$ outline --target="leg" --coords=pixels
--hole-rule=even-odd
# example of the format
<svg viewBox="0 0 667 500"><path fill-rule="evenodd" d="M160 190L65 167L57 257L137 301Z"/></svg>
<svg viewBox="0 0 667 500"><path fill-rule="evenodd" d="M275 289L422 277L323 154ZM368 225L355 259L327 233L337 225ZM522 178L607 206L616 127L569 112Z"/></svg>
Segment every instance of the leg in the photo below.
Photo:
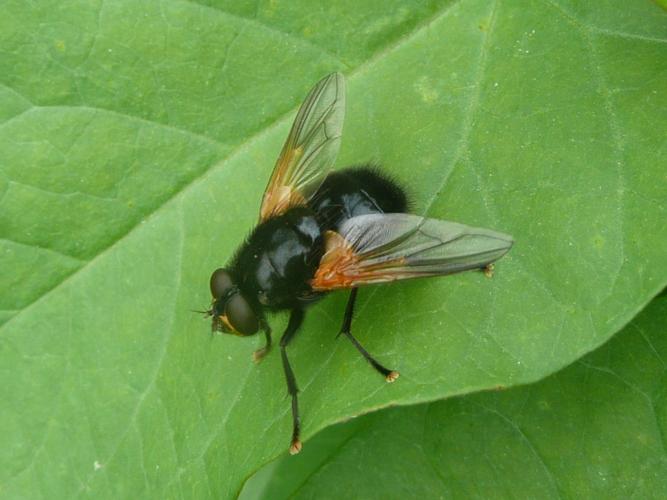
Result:
<svg viewBox="0 0 667 500"><path fill-rule="evenodd" d="M253 352L253 361L258 364L264 357L270 351L272 343L271 338L271 329L267 323L263 321L262 328L265 334L266 342L264 347Z"/></svg>
<svg viewBox="0 0 667 500"><path fill-rule="evenodd" d="M289 362L286 351L287 346L301 325L304 317L304 312L300 309L294 309L291 313L288 325L280 341L281 353L282 361L288 388L288 392L291 397L293 424L293 431L290 449L290 454L297 454L301 449L302 445L299 437L300 431L300 421L299 417L297 396L298 390L295 377Z"/></svg>
<svg viewBox="0 0 667 500"><path fill-rule="evenodd" d="M342 334L346 336L369 363L380 373L384 376L387 382L393 382L399 377L399 373L396 371L388 369L375 360L352 335L350 331L354 308L357 292L357 288L353 288L350 294L346 308L343 322L339 335Z"/></svg>
<svg viewBox="0 0 667 500"><path fill-rule="evenodd" d="M488 264L482 268L481 269L484 274L487 278L492 278L494 271L494 265L495 264L492 263Z"/></svg>

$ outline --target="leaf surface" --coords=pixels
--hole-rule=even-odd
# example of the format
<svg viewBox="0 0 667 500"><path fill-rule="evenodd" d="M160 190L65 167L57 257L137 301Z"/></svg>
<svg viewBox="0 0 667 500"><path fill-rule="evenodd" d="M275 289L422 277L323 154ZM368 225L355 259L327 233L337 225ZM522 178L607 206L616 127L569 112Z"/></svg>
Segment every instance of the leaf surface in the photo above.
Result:
<svg viewBox="0 0 667 500"><path fill-rule="evenodd" d="M190 311L207 305L209 272L225 263L255 222L262 192L296 107L314 81L332 70L344 70L349 80L348 109L339 166L374 160L407 187L416 213L509 232L518 242L490 281L478 273L362 290L353 331L370 352L403 375L397 383L386 386L349 344L335 340L346 296L338 293L312 309L290 352L300 388L305 438L331 423L391 404L418 403L487 388L525 383L544 377L606 341L667 283L667 253L665 151L664 123L667 25L665 13L649 1L636 1L627 10L609 2L504 1L404 2L364 2L312 10L271 2L253 11L238 3L150 2L67 2L31 5L10 1L0 23L0 117L0 267L2 390L0 486L10 496L234 496L247 476L288 447L290 419L280 359L275 353L255 367L249 357L261 339L208 338L208 325ZM273 330L279 332L285 318L276 317Z"/></svg>

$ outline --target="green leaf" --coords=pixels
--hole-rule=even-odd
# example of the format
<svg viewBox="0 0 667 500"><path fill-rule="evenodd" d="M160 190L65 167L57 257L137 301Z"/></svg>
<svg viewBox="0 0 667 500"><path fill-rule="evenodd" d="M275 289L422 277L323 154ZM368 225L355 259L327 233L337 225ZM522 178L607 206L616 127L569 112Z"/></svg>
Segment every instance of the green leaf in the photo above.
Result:
<svg viewBox="0 0 667 500"><path fill-rule="evenodd" d="M329 428L316 436L300 456L286 458L261 471L247 483L240 498L340 498L352 496L356 498L629 498L660 498L667 490L667 338L664 333L667 316L667 296L657 299L610 342L563 370L538 383L501 392L489 392L403 408L390 409Z"/></svg>
<svg viewBox="0 0 667 500"><path fill-rule="evenodd" d="M374 160L408 188L415 212L512 233L518 242L490 282L479 273L362 290L353 331L371 353L403 374L397 383L387 386L344 339L334 340L346 298L336 294L313 309L289 353L300 385L304 438L333 422L388 405L422 402L497 386L508 386L538 380L606 341L667 282L665 208L664 129L667 24L665 13L651 2L638 0L622 8L611 2L521 1L363 2L309 8L303 3L270 2L249 8L236 2L203 4L177 0L158 2L64 2L6 2L0 21L0 256L0 279L2 399L7 410L1 414L0 490L9 497L70 497L86 493L104 497L232 496L250 473L288 448L290 419L280 359L275 352L257 367L249 359L261 339L208 338L208 325L190 311L207 305L209 272L223 264L256 221L261 195L295 109L311 85L329 71L343 70L349 78L348 112L339 166ZM273 323L276 333L285 319L279 317Z"/></svg>

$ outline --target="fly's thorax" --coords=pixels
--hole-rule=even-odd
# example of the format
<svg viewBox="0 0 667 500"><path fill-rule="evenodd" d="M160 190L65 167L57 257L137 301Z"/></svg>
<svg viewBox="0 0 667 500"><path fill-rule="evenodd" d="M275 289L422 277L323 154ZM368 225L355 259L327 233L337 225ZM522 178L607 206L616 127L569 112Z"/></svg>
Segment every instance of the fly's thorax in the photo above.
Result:
<svg viewBox="0 0 667 500"><path fill-rule="evenodd" d="M267 220L256 228L236 256L233 266L239 276L239 286L246 297L250 297L261 306L275 309L292 308L311 300L313 295L309 283L316 271L323 252L323 235L315 213L305 207L295 207L281 215Z"/></svg>

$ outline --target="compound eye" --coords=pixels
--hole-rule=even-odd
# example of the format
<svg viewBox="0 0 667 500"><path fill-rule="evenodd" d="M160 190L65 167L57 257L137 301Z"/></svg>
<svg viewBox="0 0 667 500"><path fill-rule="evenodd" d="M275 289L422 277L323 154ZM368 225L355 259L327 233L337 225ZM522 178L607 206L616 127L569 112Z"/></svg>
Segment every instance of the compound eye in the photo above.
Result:
<svg viewBox="0 0 667 500"><path fill-rule="evenodd" d="M234 285L231 277L229 273L223 268L219 268L212 273L210 280L210 288L212 295L214 299L218 299L224 296L225 293Z"/></svg>
<svg viewBox="0 0 667 500"><path fill-rule="evenodd" d="M259 323L255 314L247 302L239 292L230 298L226 305L225 311L226 313L226 318L234 329L243 335L251 335L257 332L259 328Z"/></svg>

